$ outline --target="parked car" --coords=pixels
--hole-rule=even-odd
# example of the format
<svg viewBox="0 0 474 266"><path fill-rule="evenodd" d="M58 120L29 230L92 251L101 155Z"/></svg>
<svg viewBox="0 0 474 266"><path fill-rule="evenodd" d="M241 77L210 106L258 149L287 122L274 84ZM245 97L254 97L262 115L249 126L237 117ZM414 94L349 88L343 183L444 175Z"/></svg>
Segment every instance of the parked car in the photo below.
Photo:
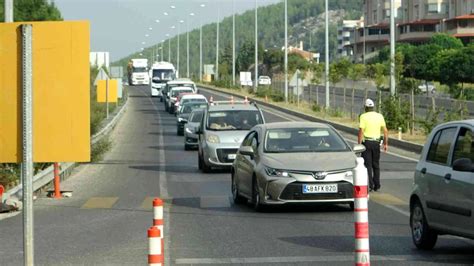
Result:
<svg viewBox="0 0 474 266"><path fill-rule="evenodd" d="M198 136L196 133L196 128L201 124L204 112L205 109L194 109L191 113L189 117L188 122L184 124L184 149L187 150L198 147Z"/></svg>
<svg viewBox="0 0 474 266"><path fill-rule="evenodd" d="M175 107L176 113L184 103L189 102L197 102L206 103L208 102L206 97L204 95L192 93L187 93L189 94L180 94L175 104Z"/></svg>
<svg viewBox="0 0 474 266"><path fill-rule="evenodd" d="M426 93L428 92L432 94L436 93L436 89L433 83L434 82L427 82L423 81L418 87L418 88L422 93Z"/></svg>
<svg viewBox="0 0 474 266"><path fill-rule="evenodd" d="M202 102L189 102L185 103L182 105L177 113L177 135L183 135L184 131L184 126L188 121L189 117L191 113L194 109L202 108L206 108L208 103L200 101Z"/></svg>
<svg viewBox="0 0 474 266"><path fill-rule="evenodd" d="M354 209L353 186L353 170L356 165L356 154L364 151L365 147L361 145L356 145L353 150L349 145L335 129L327 124L307 122L280 122L256 125L246 136L239 149L231 170L233 199L235 203L251 202L256 210L261 210L263 205L279 205L289 203L336 203L347 204Z"/></svg>
<svg viewBox="0 0 474 266"><path fill-rule="evenodd" d="M191 89L193 88L185 87L174 87L169 91L168 96L167 102L168 104L168 111L170 114L174 114L176 109L175 103L176 105L178 97L180 94L187 93L193 93L195 92Z"/></svg>
<svg viewBox="0 0 474 266"><path fill-rule="evenodd" d="M236 101L212 102L205 111L201 125L197 129L199 147L198 158L198 162L199 168L204 172L209 172L214 168L230 168L235 158L238 149L244 137L253 126L264 123L264 118L262 113L256 104L245 101L240 102Z"/></svg>
<svg viewBox="0 0 474 266"><path fill-rule="evenodd" d="M258 85L271 85L271 78L267 76L259 76L258 83Z"/></svg>
<svg viewBox="0 0 474 266"><path fill-rule="evenodd" d="M425 144L415 171L413 191L410 198L410 224L414 245L420 249L431 249L435 246L438 235L447 234L455 235L474 239L474 140L474 119L462 121L450 122L439 125L433 129Z"/></svg>

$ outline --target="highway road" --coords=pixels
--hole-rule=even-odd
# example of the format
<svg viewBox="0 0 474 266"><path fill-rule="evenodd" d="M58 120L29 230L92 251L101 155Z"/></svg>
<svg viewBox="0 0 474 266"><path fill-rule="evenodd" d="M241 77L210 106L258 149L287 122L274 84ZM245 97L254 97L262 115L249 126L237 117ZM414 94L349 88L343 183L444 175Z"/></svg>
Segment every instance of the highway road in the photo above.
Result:
<svg viewBox="0 0 474 266"><path fill-rule="evenodd" d="M63 182L63 190L73 190L72 198L56 200L39 195L35 203L35 257L37 265L145 265L147 261L147 244L146 231L152 222L151 200L157 196L165 198L165 255L168 265L242 264L249 265L353 265L354 237L353 213L344 205L326 205L286 206L273 208L264 213L256 213L248 206L236 206L231 203L230 175L226 170L203 175L198 169L196 151L184 151L183 136L176 136L176 117L164 112L163 104L155 98L150 98L148 86L130 88L129 104L126 112L112 134L113 147L102 162L84 165L76 169L72 177ZM474 263L474 241L453 237L441 237L433 251L423 252L416 250L412 243L408 223L408 198L411 188L415 160L383 153L381 161L382 173L382 191L371 194L369 208L371 253L373 265L442 265L447 264L470 265ZM18 215L0 221L0 265L22 265L22 216ZM267 122L288 121L296 118L265 108L264 113ZM214 100L222 99L222 95L214 94Z"/></svg>

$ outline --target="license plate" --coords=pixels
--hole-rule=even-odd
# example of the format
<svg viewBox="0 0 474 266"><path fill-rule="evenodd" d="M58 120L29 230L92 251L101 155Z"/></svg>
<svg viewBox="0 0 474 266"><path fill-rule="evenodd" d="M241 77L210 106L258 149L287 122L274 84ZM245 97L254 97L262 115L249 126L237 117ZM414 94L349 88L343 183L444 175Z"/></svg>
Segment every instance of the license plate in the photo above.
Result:
<svg viewBox="0 0 474 266"><path fill-rule="evenodd" d="M235 160L236 156L236 154L228 154L227 157L229 160Z"/></svg>
<svg viewBox="0 0 474 266"><path fill-rule="evenodd" d="M338 188L337 184L328 184L320 185L304 184L303 187L303 193L336 193L338 192Z"/></svg>

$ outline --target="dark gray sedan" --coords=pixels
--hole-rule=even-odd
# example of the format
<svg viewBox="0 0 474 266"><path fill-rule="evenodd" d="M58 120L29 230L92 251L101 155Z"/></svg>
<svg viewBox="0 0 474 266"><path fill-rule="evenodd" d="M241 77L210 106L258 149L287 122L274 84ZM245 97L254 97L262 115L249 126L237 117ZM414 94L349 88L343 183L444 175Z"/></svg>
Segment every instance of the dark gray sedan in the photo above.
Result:
<svg viewBox="0 0 474 266"><path fill-rule="evenodd" d="M344 203L353 208L353 170L356 165L356 152L362 152L365 148L361 145L356 145L353 150L334 128L326 124L306 122L284 122L257 125L248 133L239 149L232 167L232 191L234 203L242 203L250 200L256 210L260 210L263 205L276 205L288 203Z"/></svg>

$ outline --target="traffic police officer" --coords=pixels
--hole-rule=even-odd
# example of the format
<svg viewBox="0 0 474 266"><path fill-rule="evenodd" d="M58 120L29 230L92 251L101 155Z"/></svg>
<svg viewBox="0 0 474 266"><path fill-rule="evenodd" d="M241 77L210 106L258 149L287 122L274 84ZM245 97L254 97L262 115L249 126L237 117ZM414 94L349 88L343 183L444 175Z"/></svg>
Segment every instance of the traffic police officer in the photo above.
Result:
<svg viewBox="0 0 474 266"><path fill-rule="evenodd" d="M365 113L360 116L360 122L358 138L358 143L364 145L366 149L361 155L364 159L364 163L368 171L369 185L370 191L375 191L379 190L381 186L380 181L380 165L379 167L380 153L381 132L383 129L383 148L386 152L388 148L388 132L383 115L374 111L374 103L371 99L367 99L365 103Z"/></svg>

